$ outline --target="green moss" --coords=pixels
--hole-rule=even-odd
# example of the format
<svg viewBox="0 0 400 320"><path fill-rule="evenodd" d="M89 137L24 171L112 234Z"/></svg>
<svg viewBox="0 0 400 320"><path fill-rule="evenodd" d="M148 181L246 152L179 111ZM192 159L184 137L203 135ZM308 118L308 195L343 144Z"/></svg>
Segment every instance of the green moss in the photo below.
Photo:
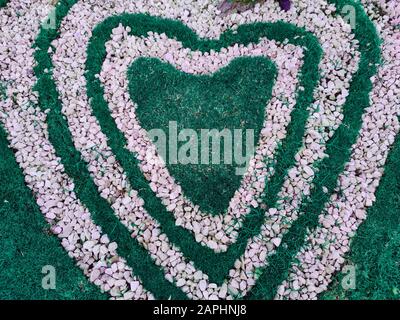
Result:
<svg viewBox="0 0 400 320"><path fill-rule="evenodd" d="M88 50L87 73L88 94L91 98L93 110L109 140L114 153L124 168L132 185L144 199L146 210L161 223L163 230L174 244L178 245L186 256L195 262L196 266L210 275L210 280L219 283L225 278L227 270L232 267L234 261L243 251L250 236L257 235L264 220L264 211L254 209L246 219L238 240L226 253L216 254L195 242L192 235L187 230L175 226L174 220L149 188L139 169L136 159L125 148L126 142L122 133L117 130L103 97L103 90L99 81L95 76L99 71L105 56L105 42L109 39L111 30L120 23L131 26L133 35L146 35L147 31L164 32L170 37L176 37L186 47L204 52L237 43L257 42L261 36L280 41L287 39L292 43L307 48L300 81L306 90L299 92L296 107L291 116L293 120L288 129L288 136L279 149L275 166L275 174L267 185L265 203L269 206L276 206L277 195L287 171L294 163L294 156L301 145L301 138L304 133L304 124L308 117L307 107L312 101L312 92L318 80L318 62L321 56L321 49L313 37L302 30L281 22L274 24L257 24L242 26L235 33L227 32L217 41L199 40L193 32L176 21L152 18L144 15L123 15L118 17L110 17L95 28ZM376 71L376 65L380 60L379 41L373 25L365 14L361 6L350 1L339 1L332 1L340 8L346 4L354 4L357 10L357 27L354 31L356 37L360 42L361 58L360 67L352 82L348 99L346 103L344 121L327 145L329 157L320 163L318 172L315 182L316 186L310 199L305 202L302 208L307 214L302 216L283 238L283 243L274 256L269 261L269 267L258 271L262 276L249 298L273 298L277 287L286 276L294 256L303 244L306 231L315 228L318 223L318 216L336 185L337 177L350 155L351 146L356 139L361 123L361 116L365 108L369 105L368 94L372 87L369 79ZM38 64L36 71L40 78L38 85L41 97L41 102L44 109L50 108L49 126L51 138L58 154L62 158L67 172L75 181L77 194L93 214L95 221L119 243L124 241L120 252L140 275L146 287L164 297L169 295L170 287L166 286L159 271L154 274L154 268L141 268L141 263L129 258L132 249L135 253L140 251L134 239L129 239L128 235L105 202L98 194L79 153L74 148L65 120L60 114L60 106L57 94L51 75L44 75L44 68L51 70L51 59L46 52L51 40L57 37L57 32L42 30L37 42L38 50L36 57ZM66 13L74 1L63 1L58 8L58 24ZM328 195L322 192L323 185L329 189ZM146 267L148 261L148 256L143 260Z"/></svg>
<svg viewBox="0 0 400 320"><path fill-rule="evenodd" d="M321 49L314 36L304 30L283 22L273 23L259 23L241 26L234 32L228 31L221 35L220 40L199 39L195 33L180 22L157 18L141 14L125 14L110 17L95 27L87 51L87 70L86 74L87 92L94 114L98 120L103 131L108 138L109 145L117 159L124 169L132 187L139 192L139 196L145 200L145 210L158 221L171 242L180 248L184 255L193 262L197 268L207 273L211 281L218 284L222 284L237 258L243 254L249 237L258 235L264 220L265 211L258 209L252 210L245 220L237 242L229 247L228 251L221 253L217 253L195 241L193 233L182 227L175 225L175 219L166 209L150 188L139 167L139 163L135 156L126 149L126 140L124 134L119 131L104 98L104 90L100 81L96 76L100 71L106 55L105 43L109 40L112 30L119 25L130 26L132 35L141 36L146 36L149 31L160 33L165 33L168 37L175 38L182 43L184 47L205 52L212 50L218 51L222 48L238 43L246 45L250 43L256 43L263 37L282 42L286 41L306 48L305 56L299 81L305 90L298 92L296 104L291 114L292 120L287 129L288 133L277 152L275 169L276 173L267 186L267 190L270 203L274 204L285 177L287 171L294 163L294 156L301 146L308 114L307 107L311 104L313 97L313 91L319 79L318 67L321 56Z"/></svg>
<svg viewBox="0 0 400 320"><path fill-rule="evenodd" d="M321 296L324 299L350 299L354 300L365 299L375 299L379 300L388 299L400 300L400 178L400 137L398 136L396 141L387 161L385 168L385 173L383 177L376 193L376 202L374 206L368 210L367 219L359 228L356 235L353 239L351 245L351 251L347 258L348 262L356 266L356 288L353 290L344 290L341 285L343 275L340 273L336 276L331 286L327 292Z"/></svg>
<svg viewBox="0 0 400 320"><path fill-rule="evenodd" d="M6 83L2 82L0 82L0 100L3 99L5 99L7 97L6 92L7 92L7 88Z"/></svg>
<svg viewBox="0 0 400 320"><path fill-rule="evenodd" d="M229 65L210 76L206 75L199 76L187 74L177 70L169 64L162 63L157 59L140 58L135 61L129 69L129 90L132 101L138 104L136 113L143 127L149 132L153 129L162 130L165 135L165 140L159 151L167 156L165 160L169 171L181 186L184 194L204 212L220 214L226 211L230 201L241 182L243 176L236 174L236 169L245 168L246 164L239 160L231 149L232 142L239 143L238 138L234 141L234 130L242 129L240 145L246 153L246 142L250 145L251 141L246 140L246 129L254 130L254 143L259 142L260 132L264 122L265 108L272 95L272 89L277 72L273 63L263 57L251 58L247 57L233 60ZM210 137L207 137L209 164L201 163L200 158L203 154L201 148L205 141L202 137L202 129L223 131L227 129L231 135L231 142L222 140L218 154L221 163L211 163L216 154L212 152ZM188 136L184 141L177 141L176 133L170 132L170 121L176 122L178 133L185 129L194 130L195 138L190 141ZM190 149L185 154L194 163L177 163L176 159L184 146ZM227 160L224 155L225 145L232 152ZM247 156L248 161L253 154L253 150ZM169 144L170 139L175 139L176 143Z"/></svg>
<svg viewBox="0 0 400 320"><path fill-rule="evenodd" d="M49 227L42 215L29 189L24 183L24 177L15 160L14 154L8 147L5 131L0 125L0 256L0 299L77 299L81 300L92 299L105 299L108 295L100 293L97 287L89 282L80 269L74 265L74 260L70 258L55 236L51 234ZM42 288L42 278L47 274L42 274L42 268L47 265L55 266L56 276L56 290L46 290Z"/></svg>
<svg viewBox="0 0 400 320"><path fill-rule="evenodd" d="M155 297L161 299L185 299L185 294L165 279L163 270L154 264L146 250L138 244L137 240L132 238L128 230L120 222L113 212L106 200L100 197L87 169L87 165L82 160L79 152L74 147L67 123L61 113L61 106L55 85L50 73L45 72L45 69L51 70L52 65L51 58L47 53L50 43L58 35L56 30L42 28L35 43L36 50L35 58L38 63L34 70L38 80L35 88L39 93L39 103L42 109L50 111L47 116L49 139L54 147L57 155L61 157L65 170L69 176L73 178L75 186L74 191L82 202L90 211L94 222L102 227L103 232L107 233L111 241L118 242L118 253L125 258L127 262L133 269L135 274L139 276L147 289L154 293ZM56 16L56 24L58 27L70 7L77 1L60 1L57 7Z"/></svg>
<svg viewBox="0 0 400 320"><path fill-rule="evenodd" d="M9 1L10 0L0 0L0 8L2 8L6 6Z"/></svg>
<svg viewBox="0 0 400 320"><path fill-rule="evenodd" d="M381 57L380 46L380 41L373 24L365 13L361 5L352 1L340 0L329 1L337 6L337 11L341 12L342 7L350 3L356 10L356 18L357 24L354 33L355 37L359 42L359 49L361 56L358 70L353 77L349 90L349 95L343 108L343 121L332 137L327 143L327 148L325 152L328 156L319 164L317 172L313 182L314 186L311 196L303 201L300 211L305 213L292 225L289 231L283 238L282 243L274 255L269 258L269 265L264 271L253 291L251 298L271 299L275 296L277 287L288 275L289 269L294 257L304 243L307 231L312 230L318 226L318 217L336 187L338 176L343 170L351 155L351 148L357 138L362 122L362 114L369 105L369 94L372 89L371 77L375 74ZM327 188L328 192L323 192L323 187Z"/></svg>

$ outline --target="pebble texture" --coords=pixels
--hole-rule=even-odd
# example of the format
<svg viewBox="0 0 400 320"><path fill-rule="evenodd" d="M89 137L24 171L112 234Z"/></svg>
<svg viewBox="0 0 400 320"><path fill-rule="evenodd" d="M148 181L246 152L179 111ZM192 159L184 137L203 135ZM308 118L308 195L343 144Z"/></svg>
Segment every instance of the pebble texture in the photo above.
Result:
<svg viewBox="0 0 400 320"><path fill-rule="evenodd" d="M354 34L350 24L335 14L336 6L321 0L314 1L312 7L302 0L293 1L290 10L283 12L275 1L267 1L240 13L221 14L216 1L130 1L120 0L103 2L88 0L74 4L60 24L60 34L52 42L48 52L53 66L51 76L55 83L61 107L75 149L80 152L99 195L142 248L148 252L155 265L161 269L167 282L172 283L190 299L231 299L248 294L256 285L261 268L268 267L269 259L285 245L285 236L293 225L308 213L302 207L313 195L314 189L319 188L328 194L328 186L314 186L321 169L318 164L327 159L328 143L346 120L344 116L352 81L363 62L363 46ZM256 151L237 191L230 202L227 212L212 216L202 211L188 199L157 153L136 116L135 105L128 94L127 68L140 56L155 57L186 73L195 74L212 74L239 56L265 56L277 65L278 74ZM15 0L1 10L0 53L0 81L6 84L5 98L0 101L0 120L7 132L10 146L16 150L16 158L25 175L25 181L34 193L41 210L65 249L89 279L113 298L124 299L153 299L155 295L146 290L144 282L123 256L119 255L119 246L95 222L94 214L80 199L73 180L67 173L50 137L49 111L38 107L38 93L32 90L37 80L33 47L41 21L54 10L48 1L30 1ZM113 29L110 38L106 43L106 54L100 73L96 75L104 89L104 97L112 117L127 141L126 149L136 154L140 162L140 169L155 195L160 199L176 223L192 234L195 242L217 253L226 252L238 239L245 217L254 209L265 211L260 234L249 238L243 255L235 261L223 283L214 283L165 233L161 224L146 210L144 199L131 186L124 168L113 153L110 143L92 109L86 86L87 49L95 27L111 16L124 13L144 13L179 20L203 38L217 39L226 31L248 23L284 21L305 29L316 37L322 49L323 55L319 66L320 78L314 91L301 147L295 155L293 165L284 177L276 205L268 207L262 202L266 186L275 172L267 165L275 159L279 142L285 139L299 92L303 90L299 79L307 49L290 44L264 38L255 43L228 46L217 52L204 53L186 48L177 40L156 32L140 37L130 35L131 28L120 25ZM366 218L366 209L372 206L389 150L399 130L400 58L399 8L395 1L363 1L366 17L374 21L381 42L382 63L377 66L377 74L371 77L372 89L369 95L369 106L365 109L356 141L351 147L351 155L318 219L318 226L307 231L305 241L290 266L289 276L279 286L273 295L278 299L314 299L328 287L334 273L341 269L350 246L350 241L358 227Z"/></svg>

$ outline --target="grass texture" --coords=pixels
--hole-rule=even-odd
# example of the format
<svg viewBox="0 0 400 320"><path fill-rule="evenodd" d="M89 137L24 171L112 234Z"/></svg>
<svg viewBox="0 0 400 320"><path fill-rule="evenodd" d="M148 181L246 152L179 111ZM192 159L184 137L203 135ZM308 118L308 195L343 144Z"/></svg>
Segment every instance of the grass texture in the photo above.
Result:
<svg viewBox="0 0 400 320"><path fill-rule="evenodd" d="M236 33L227 32L217 40L200 40L192 31L176 21L154 18L144 15L134 15L124 14L118 17L114 16L107 19L93 30L93 35L87 50L87 91L94 113L107 136L113 152L126 171L132 186L139 191L139 195L145 199L145 207L160 223L171 241L180 248L187 257L194 261L197 267L209 274L211 281L221 284L233 263L243 252L249 236L257 236L264 219L264 212L256 210L249 215L244 224L244 230L250 230L250 234L241 233L237 242L225 253L217 254L195 242L192 235L186 230L175 226L173 217L167 214L161 203L150 190L139 169L137 160L124 147L126 143L124 136L117 128L109 112L107 104L103 96L103 88L95 75L100 72L102 63L105 57L105 43L109 38L112 29L120 24L131 27L131 35L144 36L149 31L164 33L171 37L176 37L186 47L204 52L212 49L217 50L235 43L257 42L262 36L281 41L287 40L295 44L307 45L306 55L302 71L301 81L305 89L298 97L296 107L292 114L292 122L288 129L288 137L278 153L277 160L276 173L268 186L266 203L270 206L274 206L276 202L276 195L288 169L294 163L294 155L300 147L308 112L307 108L312 100L312 93L318 79L318 74L315 70L321 55L321 49L310 34L286 23L262 24L247 25L239 27ZM281 246L290 250L278 250L271 267L282 272L268 282L270 276L268 271L263 273L259 285L272 282L270 292L274 291L280 278L284 276L287 271L294 253L301 243L307 227L315 227L317 223L318 210L322 210L323 202L318 200L315 212L310 218L307 213L307 220L300 220L284 238L285 246ZM47 64L42 62L49 60L46 46L40 48L36 57L38 62L37 74L43 71L37 87L41 97L46 96L45 100L41 99L43 108L50 108L50 112L60 108L56 93L47 90L49 83L41 83L48 75L43 72L44 68L51 68L51 61ZM78 152L74 158L62 153L60 155L69 174L76 180L83 182L82 177L88 176L86 166L81 162ZM336 164L333 173L328 172L331 182L327 187L332 191L341 167L347 159L349 151L341 154L337 159L341 165ZM103 199L90 187L90 196L87 188L81 198L89 208L97 205ZM105 230L110 228L109 224L115 217L105 213L104 209L93 216ZM369 103L356 106L359 112L354 112L355 126L360 126L362 110ZM350 134L346 123L339 128L339 133ZM67 125L58 125L56 134L64 138L68 132L61 133L59 129ZM61 141L55 144L57 148L73 147L72 143L61 145ZM333 139L335 148L341 145L342 141ZM351 135L347 139L352 145L355 135ZM84 185L93 184L89 176ZM137 248L133 239L130 243L131 248ZM81 170L77 170L76 162L80 163ZM359 80L367 80L361 73ZM117 236L125 232L121 228ZM155 279L147 274L146 279ZM354 87L351 95L355 98ZM115 236L117 228L112 228ZM371 76L368 69L367 79ZM364 90L368 94L370 87ZM270 192L274 187L276 192ZM125 241L123 245L129 246Z"/></svg>
<svg viewBox="0 0 400 320"><path fill-rule="evenodd" d="M307 230L312 230L318 226L318 217L323 210L326 203L336 187L339 174L343 171L344 166L351 156L351 147L356 141L362 122L362 115L365 109L370 105L369 94L372 89L371 77L376 73L378 64L381 62L380 41L373 24L365 13L361 5L352 1L340 0L330 0L336 6L339 13L344 5L352 4L356 10L356 27L353 31L356 38L359 42L359 50L361 54L358 70L351 81L348 97L343 108L343 121L332 137L327 143L327 148L325 152L328 156L319 164L317 173L313 181L314 187L310 196L304 200L299 211L305 213L293 224L289 231L283 238L281 245L270 259L268 267L264 270L253 291L252 298L272 299L276 293L276 289L288 275L289 268L296 254L304 243ZM329 192L323 191L324 186Z"/></svg>
<svg viewBox="0 0 400 320"><path fill-rule="evenodd" d="M349 299L354 300L367 299L382 300L387 299L400 300L400 294L400 174L400 138L398 136L385 166L385 173L383 177L376 193L376 202L373 207L368 210L367 220L360 226L351 244L351 251L347 258L347 264L353 264L356 268L356 281L354 290L344 290L341 285L344 275L339 272L329 290L321 297L325 299Z"/></svg>
<svg viewBox="0 0 400 320"><path fill-rule="evenodd" d="M258 235L264 219L264 212L260 210L255 210L247 217L237 242L229 247L228 251L221 253L216 253L212 250L196 242L193 233L184 228L175 225L175 219L166 209L150 188L139 167L139 163L135 156L125 148L126 140L123 133L119 131L111 115L107 103L104 99L104 90L96 74L100 72L105 55L105 44L110 37L111 31L120 24L131 27L131 35L144 36L150 31L166 34L170 37L174 37L183 43L184 47L205 52L212 50L218 51L235 43L242 43L246 45L251 42L257 43L261 37L265 37L283 41L287 39L297 45L303 45L308 48L300 81L305 90L298 93L297 103L292 114L293 121L288 128L288 136L283 142L278 151L274 189L273 193L277 194L283 182L284 176L288 168L294 161L294 155L300 147L308 112L307 108L312 100L312 93L318 79L318 67L321 49L313 36L304 31L286 23L263 23L241 26L235 33L228 31L222 35L219 40L199 39L193 31L177 21L157 18L139 14L124 14L111 17L95 27L87 52L88 56L86 77L87 83L87 92L94 113L107 137L114 154L123 167L132 186L144 200L146 210L159 222L170 241L180 248L184 255L195 263L196 267L208 274L212 282L222 284L237 258L243 254L249 237Z"/></svg>
<svg viewBox="0 0 400 320"><path fill-rule="evenodd" d="M192 75L178 71L169 64L159 62L161 60L140 58L133 62L128 72L129 90L132 101L138 104L136 113L143 127L149 132L153 129L161 129L165 134L164 142L159 145L159 152L169 156L165 161L170 172L181 186L184 194L204 212L220 214L226 211L230 201L241 182L243 176L236 174L236 169L245 167L245 163L238 162L233 152L225 160L224 147L219 148L218 156L221 160L220 164L211 163L214 156L212 148L208 148L209 164L200 163L200 156L204 156L200 148L206 141L202 136L202 129L230 130L243 129L240 137L244 152L246 152L246 128L254 131L254 141L258 141L265 117L265 108L272 95L272 89L277 73L275 65L264 57L251 58L246 57L234 60L227 66L212 75ZM195 130L178 141L178 135L172 130L170 134L170 121L177 122L177 132L187 129ZM226 144L231 147L233 143L221 138L221 146ZM207 135L207 142L211 144L211 137ZM253 149L251 154L246 155L248 160L254 153ZM170 139L177 142L169 145ZM182 160L192 162L182 164ZM230 158L232 163L228 164Z"/></svg>
<svg viewBox="0 0 400 320"><path fill-rule="evenodd" d="M0 262L0 299L61 299L65 300L74 299L106 299L107 295L101 293L95 285L91 284L62 247L58 239L52 234L37 205L32 194L25 184L22 172L16 162L14 153L9 149L5 131L0 127ZM56 288L48 290L42 288L42 278L48 274L42 272L42 268L48 265L54 266L56 273Z"/></svg>
<svg viewBox="0 0 400 320"><path fill-rule="evenodd" d="M103 97L103 90L95 74L99 72L105 56L105 43L110 37L110 31L120 23L131 26L133 35L146 35L147 31L162 32L183 42L185 47L203 51L216 50L234 43L257 42L261 36L280 41L287 39L292 43L307 48L300 81L306 90L299 92L296 107L292 114L293 120L288 129L288 137L280 146L275 165L275 174L266 189L265 203L270 207L276 206L278 192L288 169L294 164L294 155L300 147L308 114L307 108L312 101L312 94L319 77L318 64L322 54L320 46L311 34L285 23L248 25L239 27L237 33L228 32L215 41L199 39L192 31L176 21L154 18L144 15L125 15L109 18L95 28L88 50L87 73L88 94L91 98L93 111L108 137L114 153L124 168L132 185L145 200L145 208L158 220L172 242L179 246L186 256L193 260L198 268L210 274L210 279L218 283L222 282L234 261L243 251L249 237L257 235L264 220L264 211L254 209L245 221L237 242L225 253L217 254L195 242L193 236L185 229L175 226L173 217L165 209L149 188L139 169L137 159L124 148L126 143L122 133L117 130ZM270 259L268 267L260 271L261 276L256 286L247 298L258 299L271 299L275 294L277 285L286 277L294 256L303 243L306 230L316 228L318 217L336 185L337 177L342 171L361 126L361 115L369 104L368 95L372 87L370 80L380 60L380 44L374 27L359 4L342 0L332 0L339 12L343 5L354 4L357 14L357 26L353 33L360 43L361 59L359 69L352 81L349 95L344 110L344 122L327 144L329 157L318 164L315 188L310 198L306 200L302 208L307 214L298 219L288 233L284 236L282 245ZM42 109L49 110L48 121L50 139L62 161L69 176L74 179L76 194L91 212L94 219L111 238L119 244L118 253L124 257L143 282L145 287L153 292L157 298L184 299L184 294L164 278L163 271L155 265L147 253L120 223L105 200L101 198L78 151L74 147L66 121L61 114L61 106L51 72L52 67L51 58L47 52L51 42L58 34L57 30L41 29L36 42L37 51L35 55L38 65L35 70L38 81L37 85ZM1 201L0 213L5 212L5 224L1 223L0 238L5 234L8 240L2 242L5 248L0 254L1 265L11 272L1 274L0 285L12 283L14 275L23 285L14 284L15 288L31 288L34 278L26 279L29 273L47 263L46 257L59 257L59 266L70 266L60 272L66 275L65 288L55 292L45 292L40 288L5 293L5 297L66 298L103 297L88 285L80 271L72 267L73 263L57 244L58 240L40 231L46 225L37 207L38 228L25 235L24 230L35 227L34 220L30 219L16 228L15 221L24 221L14 215L16 210L21 216L36 207L20 173L11 174L13 178L0 194L8 197ZM370 210L368 219L360 228L352 244L352 249L349 259L357 265L357 290L344 292L336 285L340 280L340 274L330 293L325 294L324 298L399 298L399 231L398 227L399 179L398 161L400 153L398 141L390 158L386 173L378 192L376 205ZM6 151L2 153L0 167L3 180L8 172L4 168L15 162L2 134L0 149ZM76 0L61 0L57 7L57 27ZM26 261L21 273L9 266L10 261ZM33 251L31 256L18 257L16 248L23 252ZM20 205L21 194L27 194L30 201ZM20 179L20 183L14 195L10 187ZM40 251L35 244L53 242ZM84 283L84 293L75 288L78 283ZM327 195L321 191L324 186L330 191ZM37 279L43 276L39 269ZM34 257L37 253L38 262Z"/></svg>
<svg viewBox="0 0 400 320"><path fill-rule="evenodd" d="M163 299L185 299L185 294L179 289L165 279L163 270L154 264L146 250L138 244L137 240L132 238L128 230L122 225L105 199L100 196L94 183L91 179L86 165L81 158L80 154L74 147L72 138L66 121L61 112L61 104L58 98L57 90L50 73L45 72L46 68L52 69L51 57L47 53L51 43L58 35L56 30L41 28L40 32L35 44L36 48L35 58L38 63L34 70L38 80L35 88L39 93L39 102L42 110L48 110L47 121L50 141L55 148L57 155L61 157L65 170L74 180L75 187L74 191L82 202L88 208L95 223L102 227L102 231L109 235L110 240L118 243L118 253L125 258L128 264L135 270L135 274L141 278L145 288L153 292L156 298ZM59 2L56 13L57 27L75 1Z"/></svg>
<svg viewBox="0 0 400 320"><path fill-rule="evenodd" d="M0 0L0 8L5 7L9 1L10 0Z"/></svg>

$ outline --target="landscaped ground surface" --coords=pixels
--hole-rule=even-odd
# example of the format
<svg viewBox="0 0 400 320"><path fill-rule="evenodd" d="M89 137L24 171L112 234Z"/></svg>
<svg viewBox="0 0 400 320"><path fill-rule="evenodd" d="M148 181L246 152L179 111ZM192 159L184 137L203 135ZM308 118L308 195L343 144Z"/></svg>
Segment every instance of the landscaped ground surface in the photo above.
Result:
<svg viewBox="0 0 400 320"><path fill-rule="evenodd" d="M0 267L0 299L388 299L400 299L400 65L400 6L397 0L294 0L286 12L277 1L269 0L236 8L220 0L182 1L0 0ZM199 147L203 130L233 133L234 142L256 141L247 158L225 153ZM165 133L165 149L150 135L154 132ZM205 161L217 155L223 162Z"/></svg>

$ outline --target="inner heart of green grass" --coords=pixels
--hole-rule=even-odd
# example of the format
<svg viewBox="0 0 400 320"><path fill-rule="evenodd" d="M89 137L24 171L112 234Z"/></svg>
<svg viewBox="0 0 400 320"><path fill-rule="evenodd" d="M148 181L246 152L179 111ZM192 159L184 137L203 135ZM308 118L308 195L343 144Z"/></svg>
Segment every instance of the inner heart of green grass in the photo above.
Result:
<svg viewBox="0 0 400 320"><path fill-rule="evenodd" d="M171 65L154 58L140 58L134 61L128 71L129 89L130 97L137 105L136 113L142 127L146 129L164 160L170 173L182 187L184 195L203 211L214 215L226 212L229 203L235 192L240 186L243 177L237 171L246 167L248 159L254 154L254 149L257 145L264 120L266 106L272 95L272 90L277 73L275 65L269 60L263 57L242 57L235 59L229 64L211 75L198 75L188 74L178 70Z"/></svg>

